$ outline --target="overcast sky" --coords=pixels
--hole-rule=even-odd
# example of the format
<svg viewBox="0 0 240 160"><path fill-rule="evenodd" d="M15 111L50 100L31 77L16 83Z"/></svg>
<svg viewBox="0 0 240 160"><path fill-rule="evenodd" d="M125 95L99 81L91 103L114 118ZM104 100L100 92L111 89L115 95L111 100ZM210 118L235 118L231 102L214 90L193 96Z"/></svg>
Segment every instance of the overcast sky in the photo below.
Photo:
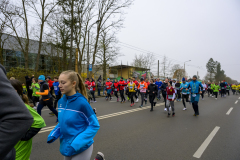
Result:
<svg viewBox="0 0 240 160"><path fill-rule="evenodd" d="M189 76L193 76L198 71L201 78L203 78L207 72L205 67L208 60L212 58L222 64L222 69L224 69L226 74L233 79L240 81L240 76L238 69L240 66L240 0L135 0L134 4L127 11L124 27L118 35L119 41L152 52L156 55L156 62L158 60L162 61L162 56L165 55L171 59L173 64L177 64L184 65L183 61L191 60L191 62L185 63L193 66L186 65L186 70ZM123 62L123 64L131 63L135 54L141 54L141 52L124 47L121 47L121 53L126 55L120 58ZM157 66L154 65L152 70L157 71Z"/></svg>

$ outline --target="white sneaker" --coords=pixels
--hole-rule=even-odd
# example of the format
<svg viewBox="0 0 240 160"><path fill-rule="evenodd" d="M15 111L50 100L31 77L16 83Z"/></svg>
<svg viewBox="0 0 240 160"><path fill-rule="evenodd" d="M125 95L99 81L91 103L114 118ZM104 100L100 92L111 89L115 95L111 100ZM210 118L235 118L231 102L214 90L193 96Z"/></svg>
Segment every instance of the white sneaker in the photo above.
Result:
<svg viewBox="0 0 240 160"><path fill-rule="evenodd" d="M187 108L183 108L183 110L187 110Z"/></svg>
<svg viewBox="0 0 240 160"><path fill-rule="evenodd" d="M95 104L97 101L94 101Z"/></svg>
<svg viewBox="0 0 240 160"><path fill-rule="evenodd" d="M216 100L218 99L216 98L215 98Z"/></svg>
<svg viewBox="0 0 240 160"><path fill-rule="evenodd" d="M165 108L164 111L167 111L167 108Z"/></svg>
<svg viewBox="0 0 240 160"><path fill-rule="evenodd" d="M37 110L37 107L34 106L33 109Z"/></svg>
<svg viewBox="0 0 240 160"><path fill-rule="evenodd" d="M204 100L203 97L202 100Z"/></svg>
<svg viewBox="0 0 240 160"><path fill-rule="evenodd" d="M138 102L140 100L137 98L136 102Z"/></svg>
<svg viewBox="0 0 240 160"><path fill-rule="evenodd" d="M214 97L213 95L212 97Z"/></svg>

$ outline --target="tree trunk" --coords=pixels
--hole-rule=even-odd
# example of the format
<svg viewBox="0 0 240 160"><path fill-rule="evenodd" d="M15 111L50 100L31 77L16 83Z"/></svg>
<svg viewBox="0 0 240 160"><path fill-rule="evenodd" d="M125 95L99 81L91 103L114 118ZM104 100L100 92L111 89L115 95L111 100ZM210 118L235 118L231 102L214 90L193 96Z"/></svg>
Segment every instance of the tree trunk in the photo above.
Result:
<svg viewBox="0 0 240 160"><path fill-rule="evenodd" d="M104 43L103 45L103 79L105 79L105 81L107 77L106 72L106 49Z"/></svg>
<svg viewBox="0 0 240 160"><path fill-rule="evenodd" d="M28 55L29 45L29 41L28 26L28 22L25 6L25 0L22 0L23 10L24 8L25 23L25 25L26 37L27 35L26 39L25 48L25 52L23 51L24 56L25 60L25 69L28 69Z"/></svg>
<svg viewBox="0 0 240 160"><path fill-rule="evenodd" d="M94 68L96 54L97 52L98 43L100 30L101 23L98 24L96 39L95 38L96 42L95 43L93 55L92 68ZM92 77L92 71L90 74L90 77Z"/></svg>
<svg viewBox="0 0 240 160"><path fill-rule="evenodd" d="M68 67L68 69L70 69L71 71L72 67L72 62L73 52L72 54L73 46L73 27L74 21L74 17L73 13L74 15L73 11L74 13L73 9L74 5L74 0L72 0L71 9L71 40L70 53L70 57Z"/></svg>

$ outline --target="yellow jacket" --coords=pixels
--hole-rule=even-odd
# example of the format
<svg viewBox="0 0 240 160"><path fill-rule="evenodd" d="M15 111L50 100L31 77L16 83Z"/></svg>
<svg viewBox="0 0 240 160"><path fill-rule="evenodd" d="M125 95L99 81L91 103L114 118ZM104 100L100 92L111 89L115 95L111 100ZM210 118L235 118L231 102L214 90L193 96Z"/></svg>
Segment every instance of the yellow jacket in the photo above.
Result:
<svg viewBox="0 0 240 160"><path fill-rule="evenodd" d="M128 84L129 92L135 92L135 82L134 84L133 81L131 85L131 82L129 83Z"/></svg>
<svg viewBox="0 0 240 160"><path fill-rule="evenodd" d="M237 86L236 85L232 85L232 89L235 90L236 90Z"/></svg>

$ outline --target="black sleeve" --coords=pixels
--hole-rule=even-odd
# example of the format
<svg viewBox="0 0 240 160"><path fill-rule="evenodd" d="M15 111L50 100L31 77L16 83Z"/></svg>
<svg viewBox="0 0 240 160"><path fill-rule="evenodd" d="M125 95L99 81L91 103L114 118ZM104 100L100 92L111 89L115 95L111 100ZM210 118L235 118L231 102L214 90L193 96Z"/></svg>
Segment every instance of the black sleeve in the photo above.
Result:
<svg viewBox="0 0 240 160"><path fill-rule="evenodd" d="M31 127L22 138L21 140L23 141L27 141L34 137L41 129L42 128L35 128Z"/></svg>
<svg viewBox="0 0 240 160"><path fill-rule="evenodd" d="M11 84L5 75L5 73L2 68L3 68L0 64L0 111L0 159L3 159L13 148L28 130L31 126L33 122L33 118L25 105L20 97L12 86Z"/></svg>
<svg viewBox="0 0 240 160"><path fill-rule="evenodd" d="M43 84L43 90L48 90L49 88L49 86L47 84Z"/></svg>

